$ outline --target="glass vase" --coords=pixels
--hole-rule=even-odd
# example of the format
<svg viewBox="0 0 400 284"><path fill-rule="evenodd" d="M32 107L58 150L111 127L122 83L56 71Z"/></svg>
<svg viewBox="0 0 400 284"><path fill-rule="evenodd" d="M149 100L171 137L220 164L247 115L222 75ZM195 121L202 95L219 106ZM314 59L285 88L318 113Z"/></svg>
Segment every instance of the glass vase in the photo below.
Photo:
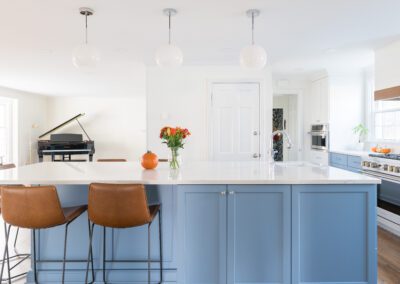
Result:
<svg viewBox="0 0 400 284"><path fill-rule="evenodd" d="M169 161L169 165L171 169L179 169L179 168L181 164L181 159L179 153L179 148L170 148L171 152L171 155Z"/></svg>

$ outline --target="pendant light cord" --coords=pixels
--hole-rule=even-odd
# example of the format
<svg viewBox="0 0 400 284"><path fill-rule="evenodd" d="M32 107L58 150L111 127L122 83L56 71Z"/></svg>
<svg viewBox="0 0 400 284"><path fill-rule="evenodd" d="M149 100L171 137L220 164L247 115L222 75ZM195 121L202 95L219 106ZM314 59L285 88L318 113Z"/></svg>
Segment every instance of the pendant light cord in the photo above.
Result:
<svg viewBox="0 0 400 284"><path fill-rule="evenodd" d="M254 12L252 12L252 44L253 46L255 42L254 39Z"/></svg>
<svg viewBox="0 0 400 284"><path fill-rule="evenodd" d="M88 13L86 10L85 15L85 44L88 44Z"/></svg>
<svg viewBox="0 0 400 284"><path fill-rule="evenodd" d="M170 10L168 15L169 19L169 32L168 43L170 46L171 42L171 12Z"/></svg>

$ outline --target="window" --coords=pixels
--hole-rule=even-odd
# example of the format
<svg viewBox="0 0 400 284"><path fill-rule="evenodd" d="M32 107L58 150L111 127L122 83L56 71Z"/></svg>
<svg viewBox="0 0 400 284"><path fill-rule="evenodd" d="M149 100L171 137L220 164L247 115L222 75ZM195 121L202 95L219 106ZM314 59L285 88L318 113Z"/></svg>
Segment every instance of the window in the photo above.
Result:
<svg viewBox="0 0 400 284"><path fill-rule="evenodd" d="M373 106L374 110L373 113L374 129L374 134L375 140L400 141L400 101L376 101Z"/></svg>
<svg viewBox="0 0 400 284"><path fill-rule="evenodd" d="M13 99L3 98L0 97L0 162L7 163L12 163L13 161L13 114L12 116L13 108Z"/></svg>

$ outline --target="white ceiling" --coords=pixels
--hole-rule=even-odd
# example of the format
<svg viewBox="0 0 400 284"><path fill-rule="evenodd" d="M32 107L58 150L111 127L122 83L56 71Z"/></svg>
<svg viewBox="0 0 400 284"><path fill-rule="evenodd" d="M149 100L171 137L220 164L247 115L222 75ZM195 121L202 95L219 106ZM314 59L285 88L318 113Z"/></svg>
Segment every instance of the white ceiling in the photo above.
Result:
<svg viewBox="0 0 400 284"><path fill-rule="evenodd" d="M154 65L153 56L156 48L167 41L167 18L162 15L161 10L167 7L176 8L179 13L173 20L173 41L183 49L185 65L237 65L240 49L250 41L250 22L243 12L250 8L259 8L262 15L256 19L256 42L266 48L273 71L281 73L297 73L324 68L359 67L371 64L373 57L373 49L396 39L400 34L400 0L394 0L146 0L0 0L0 85L17 89L49 95L117 95L143 93L145 88L144 65ZM89 20L89 42L100 50L102 58L100 67L92 74L83 73L73 67L71 59L72 49L83 41L83 18L78 12L78 8L84 6L92 7L97 12Z"/></svg>

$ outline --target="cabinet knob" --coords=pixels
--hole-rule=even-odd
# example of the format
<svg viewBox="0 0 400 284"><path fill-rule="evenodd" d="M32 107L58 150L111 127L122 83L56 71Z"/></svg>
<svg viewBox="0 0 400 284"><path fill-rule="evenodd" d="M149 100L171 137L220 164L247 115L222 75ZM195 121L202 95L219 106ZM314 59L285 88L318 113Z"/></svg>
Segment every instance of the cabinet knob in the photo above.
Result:
<svg viewBox="0 0 400 284"><path fill-rule="evenodd" d="M236 193L233 191L229 191L229 195L234 195Z"/></svg>
<svg viewBox="0 0 400 284"><path fill-rule="evenodd" d="M223 196L227 194L225 193L227 192L223 191L219 193Z"/></svg>

